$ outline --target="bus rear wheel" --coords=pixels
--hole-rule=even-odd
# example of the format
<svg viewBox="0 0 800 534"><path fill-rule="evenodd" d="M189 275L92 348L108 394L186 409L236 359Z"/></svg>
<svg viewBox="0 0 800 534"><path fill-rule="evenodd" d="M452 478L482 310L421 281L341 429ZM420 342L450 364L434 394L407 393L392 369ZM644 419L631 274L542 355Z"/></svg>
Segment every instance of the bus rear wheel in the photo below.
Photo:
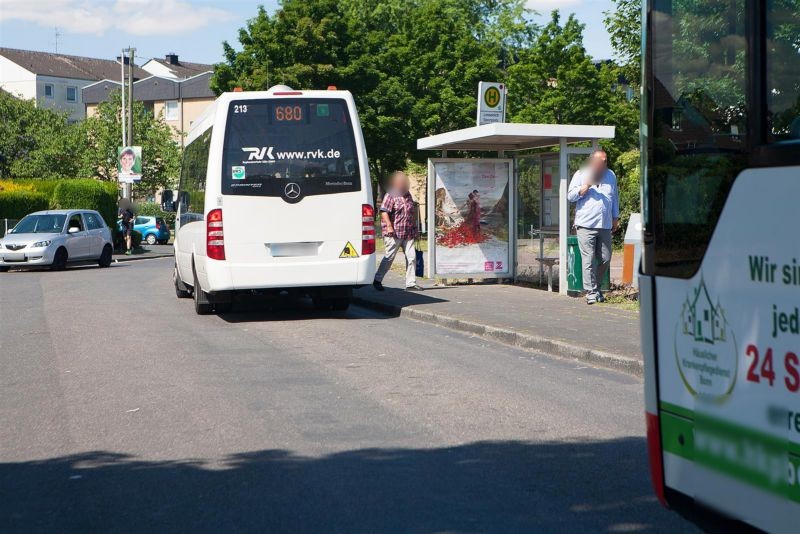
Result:
<svg viewBox="0 0 800 534"><path fill-rule="evenodd" d="M183 283L178 272L177 263L174 267L173 278L176 296L180 299L189 298L192 296L190 289Z"/></svg>
<svg viewBox="0 0 800 534"><path fill-rule="evenodd" d="M201 315L207 315L213 312L213 306L210 302L207 295L200 286L196 273L194 273L194 284L192 292L194 299L194 305L196 314Z"/></svg>

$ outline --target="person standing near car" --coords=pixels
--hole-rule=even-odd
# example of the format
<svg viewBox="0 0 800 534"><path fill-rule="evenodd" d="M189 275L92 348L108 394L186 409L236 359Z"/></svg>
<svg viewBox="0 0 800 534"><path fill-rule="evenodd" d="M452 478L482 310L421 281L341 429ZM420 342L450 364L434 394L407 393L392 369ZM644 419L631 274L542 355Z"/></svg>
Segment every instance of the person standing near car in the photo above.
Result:
<svg viewBox="0 0 800 534"><path fill-rule="evenodd" d="M415 261L416 257L415 240L417 236L417 217L416 206L410 191L410 180L405 173L399 171L392 174L390 178L390 189L384 197L380 208L382 232L385 246L384 256L377 270L373 284L374 288L379 291L384 291L382 281L392 264L399 249L403 249L406 261L406 291L419 291L423 288L416 283L415 270Z"/></svg>
<svg viewBox="0 0 800 534"><path fill-rule="evenodd" d="M576 204L575 224L582 263L583 281L587 304L606 301L599 286L610 266L612 252L612 233L618 229L619 221L619 197L616 176L607 166L607 154L601 150L596 150L590 157L587 164L575 173L570 183L567 196L569 201Z"/></svg>
<svg viewBox="0 0 800 534"><path fill-rule="evenodd" d="M121 225L126 245L126 255L132 255L132 240L133 222L134 214L130 209L121 207L118 218L121 219Z"/></svg>

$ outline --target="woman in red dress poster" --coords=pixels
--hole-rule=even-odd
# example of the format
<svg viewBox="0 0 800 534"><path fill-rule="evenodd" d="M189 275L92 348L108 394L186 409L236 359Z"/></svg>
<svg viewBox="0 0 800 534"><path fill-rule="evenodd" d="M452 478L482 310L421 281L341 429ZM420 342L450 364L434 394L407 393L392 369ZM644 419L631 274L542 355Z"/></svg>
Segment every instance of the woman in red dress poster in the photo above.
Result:
<svg viewBox="0 0 800 534"><path fill-rule="evenodd" d="M478 190L474 190L469 195L467 202L468 211L467 220L469 223L473 237L477 239L481 233L480 221L481 217L480 196Z"/></svg>

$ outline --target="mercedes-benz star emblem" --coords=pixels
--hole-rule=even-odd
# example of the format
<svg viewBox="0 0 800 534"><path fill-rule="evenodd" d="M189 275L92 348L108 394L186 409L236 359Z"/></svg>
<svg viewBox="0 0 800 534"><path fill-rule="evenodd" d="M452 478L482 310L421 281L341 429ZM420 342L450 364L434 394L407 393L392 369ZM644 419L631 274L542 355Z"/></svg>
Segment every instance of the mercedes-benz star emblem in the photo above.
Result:
<svg viewBox="0 0 800 534"><path fill-rule="evenodd" d="M285 186L285 196L290 199L295 199L299 197L301 191L299 185L295 183L290 183Z"/></svg>

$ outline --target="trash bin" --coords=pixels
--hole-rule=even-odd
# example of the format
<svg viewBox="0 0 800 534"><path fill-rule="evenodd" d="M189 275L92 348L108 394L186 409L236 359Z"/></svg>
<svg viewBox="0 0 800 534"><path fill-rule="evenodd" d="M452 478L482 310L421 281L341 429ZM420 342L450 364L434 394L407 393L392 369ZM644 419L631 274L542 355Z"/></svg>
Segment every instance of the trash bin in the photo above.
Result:
<svg viewBox="0 0 800 534"><path fill-rule="evenodd" d="M641 214L637 213L631 213L624 239L623 262L623 271L622 280L623 284L638 288L638 272L641 258L642 240L642 227Z"/></svg>
<svg viewBox="0 0 800 534"><path fill-rule="evenodd" d="M567 271L568 293L583 293L583 276L581 256L578 244L578 239L576 235L569 235L567 241ZM610 266L601 282L601 290L606 291L610 290Z"/></svg>

